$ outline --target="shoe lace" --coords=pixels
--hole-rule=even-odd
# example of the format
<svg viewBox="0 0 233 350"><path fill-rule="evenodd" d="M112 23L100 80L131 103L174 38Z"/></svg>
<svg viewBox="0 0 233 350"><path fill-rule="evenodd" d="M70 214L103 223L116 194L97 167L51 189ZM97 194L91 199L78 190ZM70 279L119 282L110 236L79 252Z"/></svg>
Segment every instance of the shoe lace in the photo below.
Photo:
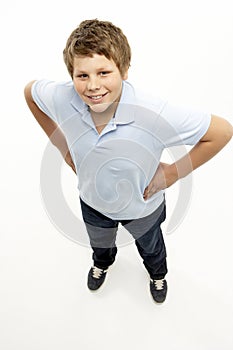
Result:
<svg viewBox="0 0 233 350"><path fill-rule="evenodd" d="M104 272L107 272L104 270L94 266L92 269L92 274L94 278L99 279Z"/></svg>
<svg viewBox="0 0 233 350"><path fill-rule="evenodd" d="M159 279L161 280L152 280L157 290L162 290L164 285L164 279Z"/></svg>

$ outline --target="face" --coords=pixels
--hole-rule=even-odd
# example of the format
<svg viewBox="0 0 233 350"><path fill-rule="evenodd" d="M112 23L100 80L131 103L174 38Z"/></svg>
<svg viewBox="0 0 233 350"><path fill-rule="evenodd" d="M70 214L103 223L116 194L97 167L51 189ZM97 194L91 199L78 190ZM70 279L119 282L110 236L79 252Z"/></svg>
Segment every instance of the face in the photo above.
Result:
<svg viewBox="0 0 233 350"><path fill-rule="evenodd" d="M114 102L119 102L122 88L122 80L127 79L127 72L122 76L114 61L108 59L103 55L93 54L92 57L85 56L75 57L74 60L73 81L75 89L81 98L90 108L93 112L98 113L105 112Z"/></svg>

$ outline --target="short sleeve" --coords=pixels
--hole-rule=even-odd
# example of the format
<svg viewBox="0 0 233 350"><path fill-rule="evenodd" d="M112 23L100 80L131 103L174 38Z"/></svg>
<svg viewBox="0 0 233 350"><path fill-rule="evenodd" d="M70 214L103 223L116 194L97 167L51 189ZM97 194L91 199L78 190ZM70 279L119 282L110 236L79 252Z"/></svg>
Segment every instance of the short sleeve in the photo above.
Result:
<svg viewBox="0 0 233 350"><path fill-rule="evenodd" d="M165 147L177 146L182 144L189 145L195 145L204 135L207 131L209 127L211 119L211 114L209 113L193 109L189 107L184 107L174 106L168 103L165 103L159 114L160 116L160 128L162 141Z"/></svg>
<svg viewBox="0 0 233 350"><path fill-rule="evenodd" d="M57 84L55 82L47 80L38 80L33 83L31 93L32 93L32 97L34 101L41 110L53 120L57 123L56 108L55 110L54 98Z"/></svg>

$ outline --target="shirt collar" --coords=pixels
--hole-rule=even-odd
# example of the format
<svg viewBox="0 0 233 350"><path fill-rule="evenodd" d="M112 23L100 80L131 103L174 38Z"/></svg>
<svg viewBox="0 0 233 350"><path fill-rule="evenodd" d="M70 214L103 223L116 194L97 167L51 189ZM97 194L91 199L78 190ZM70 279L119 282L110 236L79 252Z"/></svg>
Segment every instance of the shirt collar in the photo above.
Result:
<svg viewBox="0 0 233 350"><path fill-rule="evenodd" d="M129 83L125 81L123 81L122 88L122 92L119 104L118 103L117 109L115 115L115 123L118 124L127 124L133 122L134 122L134 115L135 111L134 110L135 98L135 94L133 86Z"/></svg>
<svg viewBox="0 0 233 350"><path fill-rule="evenodd" d="M74 93L72 98L70 102L73 107L79 112L82 114L86 111L88 110L88 106L82 101L78 94L75 90L73 86Z"/></svg>
<svg viewBox="0 0 233 350"><path fill-rule="evenodd" d="M120 125L124 124L128 124L134 121L134 116L135 92L133 86L129 83L123 80L122 85L122 91L120 101L117 107L117 109L115 115L115 124L119 124ZM77 93L74 88L74 94L70 102L73 107L79 112L82 114L82 119L86 121L86 122L89 121L89 114L88 107L81 99Z"/></svg>

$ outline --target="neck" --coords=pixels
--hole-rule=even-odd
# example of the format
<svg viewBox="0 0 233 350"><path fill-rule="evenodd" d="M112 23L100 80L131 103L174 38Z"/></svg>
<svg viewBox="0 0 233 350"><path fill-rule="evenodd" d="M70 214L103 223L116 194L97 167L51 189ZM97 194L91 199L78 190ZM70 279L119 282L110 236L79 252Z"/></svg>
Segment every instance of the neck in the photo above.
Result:
<svg viewBox="0 0 233 350"><path fill-rule="evenodd" d="M90 113L92 117L93 121L99 125L105 125L114 117L117 107L117 103L112 103L107 109L102 112L96 112L90 109Z"/></svg>

